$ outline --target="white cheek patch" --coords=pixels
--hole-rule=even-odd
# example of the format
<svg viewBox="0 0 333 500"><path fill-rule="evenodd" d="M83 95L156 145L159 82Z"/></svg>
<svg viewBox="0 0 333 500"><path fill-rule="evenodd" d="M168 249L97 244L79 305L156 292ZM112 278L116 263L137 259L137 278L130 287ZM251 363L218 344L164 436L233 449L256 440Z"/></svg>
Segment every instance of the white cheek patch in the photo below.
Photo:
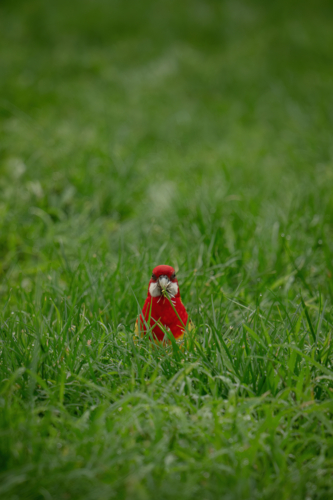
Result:
<svg viewBox="0 0 333 500"><path fill-rule="evenodd" d="M168 291L172 296L176 296L176 295L178 292L178 284L173 282L170 282L168 287Z"/></svg>
<svg viewBox="0 0 333 500"><path fill-rule="evenodd" d="M169 295L170 294L173 298L177 295L178 291L178 284L170 281L163 277L160 281L160 286L156 283L151 283L149 287L149 292L152 297L157 297L161 296L161 287L165 289Z"/></svg>
<svg viewBox="0 0 333 500"><path fill-rule="evenodd" d="M157 283L151 283L149 287L149 292L152 297L156 297L160 296L160 290Z"/></svg>

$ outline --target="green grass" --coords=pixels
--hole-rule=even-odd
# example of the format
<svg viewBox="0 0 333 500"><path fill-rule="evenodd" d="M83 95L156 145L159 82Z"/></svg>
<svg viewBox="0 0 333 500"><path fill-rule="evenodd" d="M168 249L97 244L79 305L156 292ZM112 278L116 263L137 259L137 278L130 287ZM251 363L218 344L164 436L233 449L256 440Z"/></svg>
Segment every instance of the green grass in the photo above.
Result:
<svg viewBox="0 0 333 500"><path fill-rule="evenodd" d="M5 500L214 499L325 500L333 497L333 357L332 353L333 293L333 152L332 148L333 102L333 10L330 2L174 0L140 1L93 0L48 2L40 0L25 2L6 0L0 6L0 326L0 498ZM163 262L177 268L182 298L196 326L195 338L188 337L185 351L152 349L144 338L137 346L132 339L135 320L145 298L152 267Z"/></svg>

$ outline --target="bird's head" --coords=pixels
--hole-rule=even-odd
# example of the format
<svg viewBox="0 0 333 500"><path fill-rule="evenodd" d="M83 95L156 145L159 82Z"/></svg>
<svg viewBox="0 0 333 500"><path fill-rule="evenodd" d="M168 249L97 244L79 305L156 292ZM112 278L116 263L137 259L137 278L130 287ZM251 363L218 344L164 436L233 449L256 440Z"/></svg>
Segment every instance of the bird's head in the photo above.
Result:
<svg viewBox="0 0 333 500"><path fill-rule="evenodd" d="M179 295L179 289L175 271L173 267L166 265L159 265L153 269L152 276L149 283L148 292L152 297L167 296L173 298Z"/></svg>

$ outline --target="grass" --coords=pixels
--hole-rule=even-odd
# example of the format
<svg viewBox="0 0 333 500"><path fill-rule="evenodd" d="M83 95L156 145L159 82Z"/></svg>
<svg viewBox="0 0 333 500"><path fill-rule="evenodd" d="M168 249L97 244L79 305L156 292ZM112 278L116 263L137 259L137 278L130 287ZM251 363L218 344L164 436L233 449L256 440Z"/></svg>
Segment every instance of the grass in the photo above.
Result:
<svg viewBox="0 0 333 500"><path fill-rule="evenodd" d="M32 2L1 2L0 154L0 305L0 497L7 500L212 499L326 500L332 497L333 448L332 287L333 261L332 58L333 36L332 7L329 2L191 1L126 2L101 0ZM197 328L194 336L187 339L185 348L151 349L145 338L135 346L132 337L135 320L145 298L151 269L164 262L177 268L182 298Z"/></svg>

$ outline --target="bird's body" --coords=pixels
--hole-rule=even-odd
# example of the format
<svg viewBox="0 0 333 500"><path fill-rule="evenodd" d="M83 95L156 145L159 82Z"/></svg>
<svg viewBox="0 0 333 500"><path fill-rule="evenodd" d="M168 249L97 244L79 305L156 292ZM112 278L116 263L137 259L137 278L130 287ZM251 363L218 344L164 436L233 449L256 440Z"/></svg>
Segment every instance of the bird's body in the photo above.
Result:
<svg viewBox="0 0 333 500"><path fill-rule="evenodd" d="M181 300L178 283L174 270L171 266L161 265L154 268L152 276L149 283L147 297L143 307L142 312L136 323L136 334L142 336L148 332L152 332L153 339L163 343L166 339L165 329L170 332L177 341L182 339L188 320L188 314Z"/></svg>

